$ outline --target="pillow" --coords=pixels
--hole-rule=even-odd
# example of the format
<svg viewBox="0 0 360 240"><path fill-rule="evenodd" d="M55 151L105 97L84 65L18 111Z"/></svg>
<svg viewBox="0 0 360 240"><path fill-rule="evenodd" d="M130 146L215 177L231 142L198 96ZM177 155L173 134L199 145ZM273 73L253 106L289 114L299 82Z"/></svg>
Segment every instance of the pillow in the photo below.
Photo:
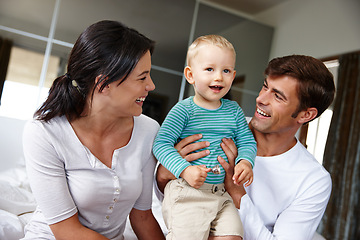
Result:
<svg viewBox="0 0 360 240"><path fill-rule="evenodd" d="M36 209L36 203L32 193L22 188L10 185L8 182L0 180L0 209L2 209L13 214L18 215L25 213L32 212Z"/></svg>
<svg viewBox="0 0 360 240"><path fill-rule="evenodd" d="M9 183L10 185L20 187L31 192L30 184L29 183L26 170L25 163L24 161L19 161L16 165L16 167L9 169L0 172L0 181L5 181Z"/></svg>
<svg viewBox="0 0 360 240"><path fill-rule="evenodd" d="M16 215L13 214L0 209L0 239L3 240L17 240L24 237L23 225L22 224Z"/></svg>

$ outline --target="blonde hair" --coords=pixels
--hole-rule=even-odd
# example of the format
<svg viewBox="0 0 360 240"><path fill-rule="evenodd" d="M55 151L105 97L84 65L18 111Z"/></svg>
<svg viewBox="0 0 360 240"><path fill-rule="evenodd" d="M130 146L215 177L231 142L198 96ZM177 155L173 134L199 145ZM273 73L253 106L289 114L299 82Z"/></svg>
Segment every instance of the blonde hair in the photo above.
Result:
<svg viewBox="0 0 360 240"><path fill-rule="evenodd" d="M225 48L229 50L233 51L234 57L236 57L236 53L234 48L232 44L225 38L219 35L206 35L198 37L190 46L189 46L187 54L187 65L190 65L190 60L191 60L197 55L199 46L201 46L205 44L209 44L220 47L221 48Z"/></svg>

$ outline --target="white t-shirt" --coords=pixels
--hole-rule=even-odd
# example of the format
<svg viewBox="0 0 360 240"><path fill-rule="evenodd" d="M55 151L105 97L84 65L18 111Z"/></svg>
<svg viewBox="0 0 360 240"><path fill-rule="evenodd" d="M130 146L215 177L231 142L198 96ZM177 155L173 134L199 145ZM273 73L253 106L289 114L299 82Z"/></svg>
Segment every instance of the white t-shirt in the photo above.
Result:
<svg viewBox="0 0 360 240"><path fill-rule="evenodd" d="M123 233L127 217L132 208L147 210L151 208L154 170L156 163L152 153L152 144L159 127L157 122L145 116L134 117L134 126L131 138L127 145L114 151L111 168L109 168L96 158L80 141L77 137L66 117L56 117L47 123L34 120L28 123L24 130L23 143L28 175L33 193L38 203L38 207L31 221L26 227L26 234L24 239L38 238L55 239L48 225L67 219L78 212L80 222L85 226L100 233L110 239L123 239Z"/></svg>
<svg viewBox="0 0 360 240"><path fill-rule="evenodd" d="M330 175L305 148L298 140L296 145L288 151L280 155L269 157L256 157L255 165L253 170L254 174L254 182L246 189L247 194L242 197L239 213L242 220L245 233L244 240L266 240L275 239L282 240L286 239L297 240L303 240L312 239L313 236L326 208L330 195L332 186Z"/></svg>

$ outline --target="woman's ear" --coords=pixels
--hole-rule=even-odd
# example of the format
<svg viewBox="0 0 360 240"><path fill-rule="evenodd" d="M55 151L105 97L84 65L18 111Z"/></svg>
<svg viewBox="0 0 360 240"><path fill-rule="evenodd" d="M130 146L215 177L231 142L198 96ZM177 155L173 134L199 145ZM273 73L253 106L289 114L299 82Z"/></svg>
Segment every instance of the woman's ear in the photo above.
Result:
<svg viewBox="0 0 360 240"><path fill-rule="evenodd" d="M95 82L96 88L98 91L99 93L101 88L101 83L99 85L99 81L100 82L102 82L106 80L106 77L103 77L105 76L101 74L99 75L95 78ZM110 86L111 85L107 85L104 87L105 88L101 90L101 92L105 92L109 90Z"/></svg>
<svg viewBox="0 0 360 240"><path fill-rule="evenodd" d="M299 113L299 117L298 122L302 124L306 123L314 119L315 118L316 118L318 112L316 108L312 107L302 111Z"/></svg>
<svg viewBox="0 0 360 240"><path fill-rule="evenodd" d="M184 75L187 80L189 84L194 84L193 74L192 73L191 68L190 66L186 66L184 69Z"/></svg>

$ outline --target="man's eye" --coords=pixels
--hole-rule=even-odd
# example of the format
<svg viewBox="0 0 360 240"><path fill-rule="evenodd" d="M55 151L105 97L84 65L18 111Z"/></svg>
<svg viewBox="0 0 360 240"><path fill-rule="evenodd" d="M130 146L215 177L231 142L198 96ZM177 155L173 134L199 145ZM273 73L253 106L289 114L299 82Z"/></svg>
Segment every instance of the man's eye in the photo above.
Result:
<svg viewBox="0 0 360 240"><path fill-rule="evenodd" d="M281 100L283 99L282 96L276 93L275 94L276 99Z"/></svg>
<svg viewBox="0 0 360 240"><path fill-rule="evenodd" d="M266 89L268 89L268 86L265 84L263 84L263 88Z"/></svg>

